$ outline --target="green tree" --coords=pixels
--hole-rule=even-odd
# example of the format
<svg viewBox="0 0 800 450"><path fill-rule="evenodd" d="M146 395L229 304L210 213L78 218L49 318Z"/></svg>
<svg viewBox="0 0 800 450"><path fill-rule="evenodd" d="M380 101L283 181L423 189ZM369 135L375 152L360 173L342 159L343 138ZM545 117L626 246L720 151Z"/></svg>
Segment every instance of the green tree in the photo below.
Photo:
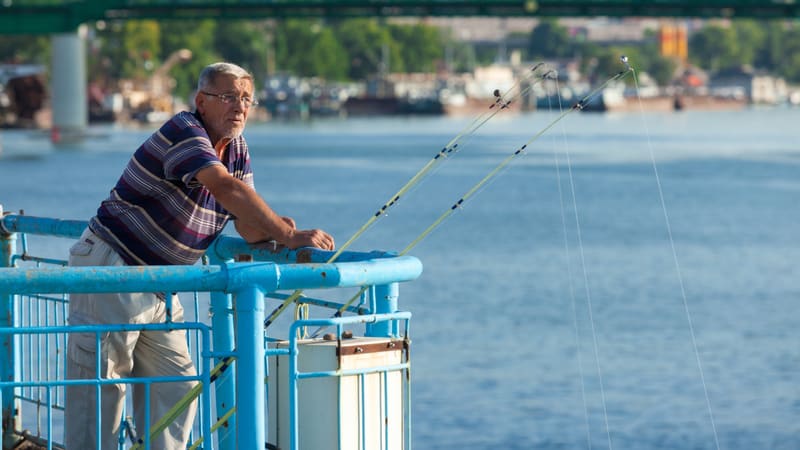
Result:
<svg viewBox="0 0 800 450"><path fill-rule="evenodd" d="M646 72L651 75L659 86L665 86L670 84L675 76L675 73L679 63L673 59L660 56L656 54L656 55L649 63L647 67Z"/></svg>
<svg viewBox="0 0 800 450"><path fill-rule="evenodd" d="M122 72L123 77L145 80L159 64L161 47L159 40L160 34L160 28L157 22L150 20L129 20L124 23L122 30L122 49L125 57L121 60Z"/></svg>
<svg viewBox="0 0 800 450"><path fill-rule="evenodd" d="M766 36L762 45L758 50L755 56L754 66L764 68L771 71L777 71L782 64L785 42L784 44L785 31L783 22L777 21L766 21L763 25Z"/></svg>
<svg viewBox="0 0 800 450"><path fill-rule="evenodd" d="M572 55L575 47L573 40L570 38L568 30L553 19L544 19L531 31L528 48L528 56L531 58L560 58Z"/></svg>
<svg viewBox="0 0 800 450"><path fill-rule="evenodd" d="M306 52L309 47L313 44L314 39L312 29L319 27L317 20L299 19L289 19L284 21L279 22L275 34L275 39L276 57L277 65L276 70L279 72L289 72L298 75L305 75L310 58Z"/></svg>
<svg viewBox="0 0 800 450"><path fill-rule="evenodd" d="M389 29L392 39L400 50L400 54L407 72L432 72L438 69L437 64L441 62L444 56L445 43L442 35L438 28L421 24L414 25L391 25Z"/></svg>
<svg viewBox="0 0 800 450"><path fill-rule="evenodd" d="M464 42L457 42L453 39L447 38L445 42L445 60L448 66L448 69L453 72L468 72L473 70L476 64L477 56L473 46Z"/></svg>
<svg viewBox="0 0 800 450"><path fill-rule="evenodd" d="M329 80L346 80L348 75L349 68L348 59L348 54L337 39L333 30L326 26L320 30L310 51L313 62L313 72L308 75L319 76Z"/></svg>
<svg viewBox="0 0 800 450"><path fill-rule="evenodd" d="M174 52L184 48L192 51L192 57L190 61L175 65L169 72L170 76L175 79L176 84L173 92L175 96L183 99L188 102L193 101L192 95L195 91L198 77L201 70L207 65L222 59L215 49L214 41L217 30L217 21L208 19L196 21L172 21L162 24L161 43L162 52L166 59ZM244 66L247 62L239 62Z"/></svg>
<svg viewBox="0 0 800 450"><path fill-rule="evenodd" d="M90 82L97 82L104 86L111 86L121 78L122 72L121 64L115 63L123 58L121 31L123 23L119 22L111 23L103 21L94 23L89 29L87 48L88 77Z"/></svg>
<svg viewBox="0 0 800 450"><path fill-rule="evenodd" d="M705 27L691 36L689 43L690 49L690 60L698 66L708 71L715 72L740 65L741 60L738 57L740 50L735 30L731 27L723 27L719 25L713 24Z"/></svg>
<svg viewBox="0 0 800 450"><path fill-rule="evenodd" d="M655 80L658 85L663 86L669 85L672 81L679 63L677 59L670 57L661 56L659 49L659 44L656 33L652 30L646 30L643 44L636 49L636 60L629 57L631 66L638 71L642 71L648 74ZM632 52L634 49L623 49L623 51Z"/></svg>
<svg viewBox="0 0 800 450"><path fill-rule="evenodd" d="M239 65L250 71L257 78L263 77L267 72L267 58L270 50L268 41L269 25L264 21L234 20L225 22L224 27L225 32L218 32L214 34L214 48L222 59Z"/></svg>
<svg viewBox="0 0 800 450"><path fill-rule="evenodd" d="M638 71L648 71L645 68L648 61L645 60L640 49L629 46L623 47L601 47L596 50L594 57L596 62L592 65L594 70L589 74L592 79L600 81L608 78L626 69L626 67L620 59L623 55L627 57L630 64ZM629 77L628 82L633 82Z"/></svg>
<svg viewBox="0 0 800 450"><path fill-rule="evenodd" d="M350 79L364 79L375 74L387 71L401 71L402 61L397 48L393 46L393 42L387 27L379 25L376 19L349 19L340 23L336 28L335 33L349 57L350 68L348 74Z"/></svg>
<svg viewBox="0 0 800 450"><path fill-rule="evenodd" d="M749 19L741 19L733 22L732 26L734 30L738 44L736 58L739 65L748 64L753 65L756 61L757 56L765 47L769 35L764 23Z"/></svg>
<svg viewBox="0 0 800 450"><path fill-rule="evenodd" d="M9 35L0 35L0 62L8 63L29 64L49 64L50 54L50 40L47 36Z"/></svg>
<svg viewBox="0 0 800 450"><path fill-rule="evenodd" d="M317 20L304 20L290 19L278 24L275 34L275 49L277 64L277 70L288 72L301 76L318 76L328 79L342 80L348 77L348 55L331 29Z"/></svg>
<svg viewBox="0 0 800 450"><path fill-rule="evenodd" d="M779 74L786 78L788 82L796 83L800 83L800 29L795 26L784 33L784 56L780 61L781 63L778 67Z"/></svg>

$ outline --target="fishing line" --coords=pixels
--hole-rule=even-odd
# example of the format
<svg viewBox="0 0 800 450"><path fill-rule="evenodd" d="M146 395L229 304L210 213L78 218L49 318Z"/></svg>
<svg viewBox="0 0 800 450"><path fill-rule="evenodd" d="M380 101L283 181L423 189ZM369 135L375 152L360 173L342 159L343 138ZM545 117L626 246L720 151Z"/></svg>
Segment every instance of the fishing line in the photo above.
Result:
<svg viewBox="0 0 800 450"><path fill-rule="evenodd" d="M570 113L581 110L600 92L611 83L622 78L632 70L628 65L627 69L614 75L590 92L569 109L562 112L523 145L502 161L477 183L473 186L400 252L399 256L405 255L447 219L467 201L483 188L487 183L493 179L517 157L525 153L526 148L554 126ZM441 151L394 195L391 200L384 204L351 239L327 261L332 263L344 250L345 246L349 246L390 207L395 204L400 197L423 178L437 162L442 157L456 149L455 142L467 133L462 132L455 138ZM151 438L162 432L202 391L202 383L198 383L195 387L186 394L153 428L151 432ZM301 296L303 290L296 290L279 308L275 309L265 323L266 329L282 311ZM234 357L227 357L212 370L212 383L222 371L232 363ZM367 290L370 286L364 286L346 303L337 310L336 315L340 315L345 310ZM141 439L134 448L138 449L144 443ZM552 70L544 74L549 77L555 76ZM483 125L486 120L474 122ZM535 70L541 65L537 65L531 70ZM546 78L542 76L537 82ZM470 133L474 133L476 126ZM498 99L493 105L498 104Z"/></svg>
<svg viewBox="0 0 800 450"><path fill-rule="evenodd" d="M575 111L582 110L594 97L611 83L622 78L630 72L630 67L613 76L590 92L569 109L563 111L554 119L538 132L524 144L504 159L464 194L449 208L442 213L438 218L407 245L398 255L402 256L406 254L423 240L463 205L467 201L483 188L488 182L492 180L500 173L517 157L524 154L528 146L539 138L569 114ZM341 315L357 299L366 291L367 287L362 287L354 296L337 310L335 317ZM326 327L320 327L312 336L318 335L319 331ZM548 76L554 76L554 72L550 71Z"/></svg>
<svg viewBox="0 0 800 450"><path fill-rule="evenodd" d="M588 403L586 394L585 377L581 353L580 336L575 289L573 278L570 249L567 226L566 211L562 186L561 173L557 150L557 145L553 145L553 156L555 168L561 219L563 233L565 258L567 274L569 293L573 316L573 324L576 347L576 352L584 414L587 443L589 449L591 450L592 446L592 441ZM566 131L562 123L560 126L563 143L567 157L567 165L570 166L568 144L566 136ZM558 78L556 77L555 81L557 97L560 112L562 102ZM548 105L551 106L550 101L548 96ZM573 204L573 208L577 209L577 205ZM556 142L555 136L553 141Z"/></svg>
<svg viewBox="0 0 800 450"><path fill-rule="evenodd" d="M470 136L493 117L501 111L508 108L512 102L532 89L535 85L544 80L546 75L553 71L546 71L536 79L534 83L530 84L508 100L504 98L520 85L521 80L516 82L513 86L501 94L498 89L494 91L495 100L489 107L488 111L481 114L443 147L438 153L386 202L328 259L325 263L332 263L380 218L386 215L387 210L393 206L407 193L422 180L449 155L456 153L459 149L459 141L465 137ZM291 295L268 316L263 327L269 327L274 320L292 303L302 295L303 289L298 289ZM531 67L529 76L523 78L528 79L541 69L546 67L542 62Z"/></svg>
<svg viewBox="0 0 800 450"><path fill-rule="evenodd" d="M646 120L644 120L644 111L641 98L639 94L639 86L635 71L631 70L633 74L633 80L636 87L637 97L641 117L647 140L647 145L655 178L671 252L679 286L682 301L686 316L692 344L701 382L714 439L717 450L721 450L712 407L699 351L691 312L689 306L682 272L675 246L674 240L659 173Z"/></svg>
<svg viewBox="0 0 800 450"><path fill-rule="evenodd" d="M605 393L599 354L599 347L593 314L593 305L591 291L589 285L588 272L585 257L584 246L582 240L582 232L578 212L576 192L569 149L565 139L565 144L564 146L568 177L576 227L576 235L578 246L583 278L584 290L587 301L587 307L593 345L596 367L601 398L601 403L606 430L609 450L613 448L611 439L606 402ZM586 404L585 395L584 391L584 398L587 429L587 435L590 436L589 420L588 415L588 404ZM620 59L626 67L625 74L632 70L627 61L627 57L623 56ZM577 312L575 321L576 336L578 332L577 319ZM582 377L581 381L583 390L584 381ZM589 445L591 449L591 439ZM574 302L572 307L575 308Z"/></svg>
<svg viewBox="0 0 800 450"><path fill-rule="evenodd" d="M481 113L474 119L453 138L388 201L381 206L378 210L359 230L328 259L327 263L333 262L359 237L366 231L413 187L417 184L448 156L455 153L459 150L459 141L473 134L488 121L501 111L507 109L519 98L531 90L551 72L544 63L538 63L530 68L529 73L518 81L503 93L496 89L493 94L495 99L485 112ZM190 391L151 428L151 440L163 431L202 391L202 383L199 383ZM289 305L302 296L303 290L299 289L285 299L283 303L271 313L265 322L264 327L268 327ZM216 379L218 374L225 370L233 361L233 357L228 357L211 370L212 384ZM535 75L537 71L541 72L534 82L530 84L518 93L508 98L509 94L517 88L522 80L528 80ZM144 442L140 438L136 445L132 449L139 449Z"/></svg>
<svg viewBox="0 0 800 450"><path fill-rule="evenodd" d="M584 108L587 103L598 93L602 91L607 85L616 80L620 79L630 71L626 70L615 75L607 80L584 97L571 108L560 113L556 118L543 128L524 144L507 157L471 188L447 210L409 244L400 254L405 254L419 243L459 208L480 189L497 175L517 157L524 154L528 146L535 141L570 113Z"/></svg>

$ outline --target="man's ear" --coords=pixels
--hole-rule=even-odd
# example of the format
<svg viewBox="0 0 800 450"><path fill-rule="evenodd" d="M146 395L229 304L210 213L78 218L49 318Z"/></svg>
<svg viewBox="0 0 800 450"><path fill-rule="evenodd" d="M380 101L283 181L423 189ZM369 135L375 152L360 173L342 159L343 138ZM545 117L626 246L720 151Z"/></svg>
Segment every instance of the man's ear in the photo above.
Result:
<svg viewBox="0 0 800 450"><path fill-rule="evenodd" d="M199 90L195 95L194 101L196 110L202 113L202 112L201 108L204 108L205 98L205 97Z"/></svg>

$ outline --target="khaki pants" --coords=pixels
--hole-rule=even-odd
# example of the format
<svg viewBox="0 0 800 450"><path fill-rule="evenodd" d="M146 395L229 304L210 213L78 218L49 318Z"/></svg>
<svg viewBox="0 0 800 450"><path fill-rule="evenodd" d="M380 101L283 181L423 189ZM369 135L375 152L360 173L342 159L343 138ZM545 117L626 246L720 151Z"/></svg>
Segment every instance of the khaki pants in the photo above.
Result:
<svg viewBox="0 0 800 450"><path fill-rule="evenodd" d="M100 338L100 376L105 379L125 377L193 376L197 373L188 352L185 330L160 331L102 332ZM117 294L71 294L69 306L69 320L72 325L93 324L138 324L161 323L166 321L165 302L152 293L121 293ZM96 419L97 403L95 386L81 385L66 388L65 430L67 450L85 450L96 449ZM126 385L108 385L101 386L100 410L101 414L101 450L110 450L119 448L118 436L125 399ZM96 365L96 333L83 334L70 334L68 344L67 379L96 379L98 372ZM125 264L116 252L87 229L70 251L69 266L120 266ZM150 388L149 409L151 425L159 420L195 385L196 381L151 384ZM185 449L196 412L196 401L151 443L151 449ZM133 384L133 404L136 427L139 437L143 439L149 427L144 425L145 389L144 384ZM174 322L183 322L183 309L177 297L172 298L172 318Z"/></svg>

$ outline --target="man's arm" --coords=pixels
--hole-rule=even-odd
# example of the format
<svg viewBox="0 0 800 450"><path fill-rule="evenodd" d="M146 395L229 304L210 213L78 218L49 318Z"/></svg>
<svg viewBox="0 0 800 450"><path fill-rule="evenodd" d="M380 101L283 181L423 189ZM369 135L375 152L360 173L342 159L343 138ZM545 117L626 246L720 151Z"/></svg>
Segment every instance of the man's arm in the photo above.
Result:
<svg viewBox="0 0 800 450"><path fill-rule="evenodd" d="M221 166L216 164L200 170L196 175L196 179L205 186L224 208L237 217L237 230L246 241L255 242L272 239L283 245L292 249L305 246L311 246L329 250L334 248L334 239L327 233L319 229L307 230L296 230L291 223L274 212L255 191L242 181L232 176Z"/></svg>
<svg viewBox="0 0 800 450"><path fill-rule="evenodd" d="M259 242L267 240L274 240L273 236L267 236L258 229L247 226L240 220L235 220L234 223L236 230L246 241L251 243L255 242ZM289 225L292 229L296 229L296 225L293 219L283 216L280 218Z"/></svg>

